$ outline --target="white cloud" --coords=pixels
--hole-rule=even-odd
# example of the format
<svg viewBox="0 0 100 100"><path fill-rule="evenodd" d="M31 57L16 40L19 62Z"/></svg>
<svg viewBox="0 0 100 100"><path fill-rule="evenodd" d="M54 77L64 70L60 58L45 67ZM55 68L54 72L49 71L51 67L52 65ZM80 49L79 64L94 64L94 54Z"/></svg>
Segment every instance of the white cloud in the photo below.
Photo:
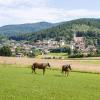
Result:
<svg viewBox="0 0 100 100"><path fill-rule="evenodd" d="M49 6L48 6L50 2L50 0L22 0L24 1L18 0L0 0L0 25L10 24L23 23L31 23L41 21L57 22L64 21L78 18L89 17L94 17L99 18L100 14L100 11L92 11L84 9L80 9L68 10L57 8L52 8Z"/></svg>
<svg viewBox="0 0 100 100"><path fill-rule="evenodd" d="M16 8L14 9L23 8L29 8L38 6L39 7L47 6L49 0L0 0L0 7L3 8Z"/></svg>

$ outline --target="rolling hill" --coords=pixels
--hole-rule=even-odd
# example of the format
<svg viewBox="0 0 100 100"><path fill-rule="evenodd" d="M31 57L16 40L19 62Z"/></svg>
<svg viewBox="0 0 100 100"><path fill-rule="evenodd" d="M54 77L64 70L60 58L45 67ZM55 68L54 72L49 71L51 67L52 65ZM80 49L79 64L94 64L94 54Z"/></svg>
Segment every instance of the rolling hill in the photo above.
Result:
<svg viewBox="0 0 100 100"><path fill-rule="evenodd" d="M21 34L30 33L42 30L43 29L51 28L51 27L56 25L56 24L45 22L37 22L39 23L34 23L22 24L12 25L8 25L0 27L0 35L11 36L17 35Z"/></svg>

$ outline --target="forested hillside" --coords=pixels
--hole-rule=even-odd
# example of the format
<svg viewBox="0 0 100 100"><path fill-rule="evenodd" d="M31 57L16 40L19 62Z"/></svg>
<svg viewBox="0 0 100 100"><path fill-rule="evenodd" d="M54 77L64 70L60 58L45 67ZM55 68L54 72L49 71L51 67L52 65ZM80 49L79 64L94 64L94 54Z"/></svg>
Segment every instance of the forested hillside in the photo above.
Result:
<svg viewBox="0 0 100 100"><path fill-rule="evenodd" d="M85 37L87 41L87 43L91 44L93 43L95 44L97 40L98 44L100 44L100 19L96 19L82 18L84 19L79 19L66 22L64 22L58 25L51 28L42 30L37 32L34 32L30 34L20 35L15 37L14 35L14 37L10 37L10 39L21 40L27 40L32 41L40 39L39 40L45 39L54 38L58 40L61 38L63 38L68 42L72 40L73 36L74 33L78 33L79 37L80 35Z"/></svg>

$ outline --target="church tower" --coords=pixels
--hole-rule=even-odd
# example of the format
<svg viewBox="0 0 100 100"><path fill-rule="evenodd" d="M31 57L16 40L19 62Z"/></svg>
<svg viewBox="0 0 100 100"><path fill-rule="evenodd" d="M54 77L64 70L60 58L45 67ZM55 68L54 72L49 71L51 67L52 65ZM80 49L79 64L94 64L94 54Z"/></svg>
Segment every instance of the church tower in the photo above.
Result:
<svg viewBox="0 0 100 100"><path fill-rule="evenodd" d="M76 39L76 33L74 33L74 37L73 38L75 42Z"/></svg>

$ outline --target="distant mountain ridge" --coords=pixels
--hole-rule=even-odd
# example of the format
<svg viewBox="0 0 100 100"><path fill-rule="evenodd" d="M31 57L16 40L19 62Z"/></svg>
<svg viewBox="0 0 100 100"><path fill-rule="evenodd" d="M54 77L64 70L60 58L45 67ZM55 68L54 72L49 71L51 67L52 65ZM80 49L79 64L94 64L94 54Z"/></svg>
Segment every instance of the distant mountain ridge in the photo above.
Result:
<svg viewBox="0 0 100 100"><path fill-rule="evenodd" d="M51 23L47 22L39 22L37 23L32 23L22 24L8 25L7 25L0 27L0 35L12 36L15 35L21 34L30 33L42 30L43 29L51 28L52 27L56 25L56 24Z"/></svg>

